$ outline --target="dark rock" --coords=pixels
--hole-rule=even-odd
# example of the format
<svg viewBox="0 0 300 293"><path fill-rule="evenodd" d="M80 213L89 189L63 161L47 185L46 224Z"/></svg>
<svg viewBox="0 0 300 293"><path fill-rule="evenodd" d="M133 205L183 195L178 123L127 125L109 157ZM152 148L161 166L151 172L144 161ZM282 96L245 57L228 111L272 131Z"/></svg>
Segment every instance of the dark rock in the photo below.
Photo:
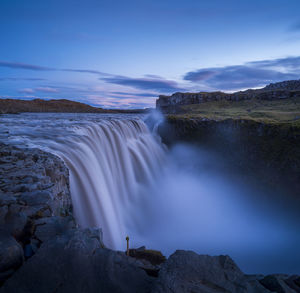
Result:
<svg viewBox="0 0 300 293"><path fill-rule="evenodd" d="M162 266L157 281L154 285L152 293L167 292L177 293L192 292L202 292L206 293L229 292L234 293L251 292L255 293L262 292L270 292L262 286L258 282L254 280L250 282L244 275L229 256L217 256L199 255L191 251L176 251Z"/></svg>
<svg viewBox="0 0 300 293"><path fill-rule="evenodd" d="M11 196L5 193L1 193L0 191L0 206L13 204L14 202L15 204L16 200L13 196Z"/></svg>
<svg viewBox="0 0 300 293"><path fill-rule="evenodd" d="M15 270L16 269L20 266L22 265L24 259L23 254L23 250L20 244L11 236L7 233L6 233L2 231L0 233L0 273L2 273L2 279L7 273L7 271Z"/></svg>
<svg viewBox="0 0 300 293"><path fill-rule="evenodd" d="M48 204L48 202L50 202L52 198L51 197L51 193L48 191L37 191L39 190L28 193L23 193L20 199L28 205L30 206L43 205Z"/></svg>
<svg viewBox="0 0 300 293"><path fill-rule="evenodd" d="M259 282L266 288L272 292L283 293L296 293L300 291L296 291L288 285L285 281L289 277L286 275L269 275L260 280Z"/></svg>
<svg viewBox="0 0 300 293"><path fill-rule="evenodd" d="M28 220L26 215L22 213L13 213L10 209L5 218L5 229L13 236L18 239L23 237L24 230Z"/></svg>
<svg viewBox="0 0 300 293"><path fill-rule="evenodd" d="M8 206L3 206L1 207L0 208L0 227L2 224L3 226L5 222L5 218L8 211Z"/></svg>
<svg viewBox="0 0 300 293"><path fill-rule="evenodd" d="M296 292L300 292L300 277L295 275L291 276L289 278L285 279L285 283L291 288L295 290Z"/></svg>
<svg viewBox="0 0 300 293"><path fill-rule="evenodd" d="M11 278L6 281L4 285L0 290L1 293L16 292L32 293L51 292L70 292L74 293L78 292L104 292L102 293L123 292L138 293L149 292L153 279L137 266L136 261L122 253L102 248L102 238L99 242L99 233L91 229L89 230L72 230L67 233L45 243L42 246Z"/></svg>
<svg viewBox="0 0 300 293"><path fill-rule="evenodd" d="M69 217L61 218L63 217L50 217L48 218L42 218L35 221L34 223L36 227L35 233L34 233L36 238L43 242L44 242L57 236L58 235L62 234L66 231L71 229L74 228L74 223L73 218Z"/></svg>
<svg viewBox="0 0 300 293"><path fill-rule="evenodd" d="M159 265L167 260L165 258L160 251L152 250L146 250L145 247L141 247L137 249L129 249L129 256L133 257L137 259L143 259L148 261L153 265Z"/></svg>

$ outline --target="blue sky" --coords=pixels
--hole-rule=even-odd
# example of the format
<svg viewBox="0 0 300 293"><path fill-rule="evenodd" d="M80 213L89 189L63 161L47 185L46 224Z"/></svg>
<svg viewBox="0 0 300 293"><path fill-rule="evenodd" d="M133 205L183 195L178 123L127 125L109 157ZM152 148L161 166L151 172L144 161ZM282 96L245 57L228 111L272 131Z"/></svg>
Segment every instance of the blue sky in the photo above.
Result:
<svg viewBox="0 0 300 293"><path fill-rule="evenodd" d="M107 108L141 108L154 106L158 94L169 94L179 91L206 91L219 90L232 91L263 86L268 83L289 79L300 79L300 0L208 0L187 0L183 1L173 0L80 0L0 0L0 97L29 99L36 98L67 98Z"/></svg>

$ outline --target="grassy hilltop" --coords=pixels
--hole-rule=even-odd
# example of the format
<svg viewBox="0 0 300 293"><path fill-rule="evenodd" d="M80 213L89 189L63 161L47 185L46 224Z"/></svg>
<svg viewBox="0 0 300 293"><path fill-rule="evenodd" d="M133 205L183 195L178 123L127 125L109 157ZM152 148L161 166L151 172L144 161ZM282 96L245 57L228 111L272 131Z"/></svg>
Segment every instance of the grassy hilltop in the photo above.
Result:
<svg viewBox="0 0 300 293"><path fill-rule="evenodd" d="M216 120L233 119L241 119L254 120L259 122L272 123L291 123L300 126L300 97L294 97L296 98L273 100L263 100L255 98L250 100L232 101L225 100L215 101L210 101L199 104L184 105L180 106L179 114L175 114L176 117L197 118L204 118Z"/></svg>

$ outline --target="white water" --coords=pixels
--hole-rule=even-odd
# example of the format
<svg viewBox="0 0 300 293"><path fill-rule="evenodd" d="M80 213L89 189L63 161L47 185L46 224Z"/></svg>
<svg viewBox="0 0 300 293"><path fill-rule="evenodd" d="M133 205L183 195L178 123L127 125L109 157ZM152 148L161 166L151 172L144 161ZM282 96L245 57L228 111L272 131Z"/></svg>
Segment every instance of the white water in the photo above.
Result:
<svg viewBox="0 0 300 293"><path fill-rule="evenodd" d="M154 180L156 170L162 167L165 157L165 153L159 142L153 137L144 123L140 120L117 120L91 124L80 130L80 139L73 141L68 148L57 146L56 152L66 163L70 171L70 185L75 214L78 224L83 227L102 227L105 237L105 242L109 247L121 249L127 234L125 222L126 214L137 199L138 185L147 184Z"/></svg>
<svg viewBox="0 0 300 293"><path fill-rule="evenodd" d="M206 150L196 149L187 145L177 145L170 152L162 145L159 138L149 130L140 116L123 115L119 116L84 114L24 114L20 115L6 115L1 117L0 140L24 147L37 147L56 153L65 161L70 171L70 186L75 215L79 225L85 227L95 226L103 228L104 242L109 247L124 250L126 245L125 238L129 234L131 246L145 245L150 248L162 250L165 254L170 254L176 249L191 249L204 254L230 254L245 271L254 273L273 272L296 273L300 270L299 235L299 211L294 212L289 206L276 205L273 193L270 201L267 192L250 186L237 174L233 174L220 157ZM151 129L156 129L156 123L150 123Z"/></svg>

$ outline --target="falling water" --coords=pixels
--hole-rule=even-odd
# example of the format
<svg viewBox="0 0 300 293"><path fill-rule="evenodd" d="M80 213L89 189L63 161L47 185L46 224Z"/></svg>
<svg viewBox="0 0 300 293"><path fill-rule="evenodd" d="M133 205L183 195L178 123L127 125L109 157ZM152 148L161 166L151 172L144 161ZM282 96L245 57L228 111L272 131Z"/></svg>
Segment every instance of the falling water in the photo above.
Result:
<svg viewBox="0 0 300 293"><path fill-rule="evenodd" d="M80 130L80 138L68 145L67 149L58 145L55 151L66 163L70 171L70 185L75 214L78 224L84 227L96 226L103 229L106 244L115 248L121 248L127 232L125 226L123 214L128 211L129 205L135 202L137 194L137 185L146 184L154 180L156 170L161 167L164 160L165 153L159 142L150 132L142 120L113 120L98 124L94 123Z"/></svg>

